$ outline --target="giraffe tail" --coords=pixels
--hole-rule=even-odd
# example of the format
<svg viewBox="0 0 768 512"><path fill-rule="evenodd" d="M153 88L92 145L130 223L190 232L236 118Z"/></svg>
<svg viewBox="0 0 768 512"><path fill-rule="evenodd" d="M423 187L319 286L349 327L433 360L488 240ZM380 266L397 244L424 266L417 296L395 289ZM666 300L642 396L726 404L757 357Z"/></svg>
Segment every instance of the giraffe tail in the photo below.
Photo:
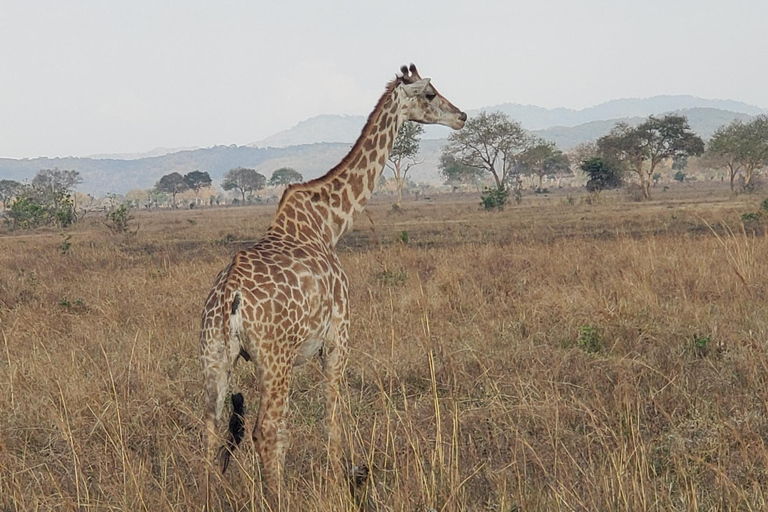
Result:
<svg viewBox="0 0 768 512"><path fill-rule="evenodd" d="M245 434L244 421L244 397L240 392L232 395L233 412L230 418L228 431L229 435L226 445L222 446L220 450L221 469L223 474L227 470L232 454L242 440Z"/></svg>
<svg viewBox="0 0 768 512"><path fill-rule="evenodd" d="M221 472L225 473L228 467L232 454L242 440L245 434L244 421L244 398L242 393L232 393L231 399L233 410L229 421L227 442L220 450ZM240 357L243 357L246 361L250 361L250 356L242 347L239 332L241 321L240 309L241 297L240 292L235 292L233 298L229 317L226 321L230 346L236 343L240 346Z"/></svg>

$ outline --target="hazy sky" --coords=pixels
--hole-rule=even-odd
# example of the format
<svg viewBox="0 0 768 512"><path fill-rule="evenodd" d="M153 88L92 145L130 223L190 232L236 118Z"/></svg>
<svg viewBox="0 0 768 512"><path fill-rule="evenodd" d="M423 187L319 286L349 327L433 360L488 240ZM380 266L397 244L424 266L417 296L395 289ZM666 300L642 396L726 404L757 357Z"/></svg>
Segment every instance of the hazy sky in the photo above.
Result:
<svg viewBox="0 0 768 512"><path fill-rule="evenodd" d="M766 29L768 0L546 0L510 1L394 0L236 1L0 0L0 157L85 156L97 153L143 152L159 146L172 147L248 144L318 114L367 114L401 64L412 62L458 107L469 109L509 102L554 107L584 108L615 98L676 94L733 99L768 108L768 67Z"/></svg>

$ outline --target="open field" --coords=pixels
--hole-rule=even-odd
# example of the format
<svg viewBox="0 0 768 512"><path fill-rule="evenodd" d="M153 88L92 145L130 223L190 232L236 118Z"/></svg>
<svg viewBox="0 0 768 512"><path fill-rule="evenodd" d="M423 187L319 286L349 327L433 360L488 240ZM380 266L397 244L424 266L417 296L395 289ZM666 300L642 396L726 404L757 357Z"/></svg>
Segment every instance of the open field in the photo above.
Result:
<svg viewBox="0 0 768 512"><path fill-rule="evenodd" d="M757 211L762 195L731 197L718 183L654 191L655 202L628 203L622 194L608 195L598 204L585 204L581 195L527 196L522 204L494 214L479 211L476 196L447 196L406 204L403 212L393 213L387 201L375 201L340 246L341 257L352 283L352 351L347 373L345 429L351 459L372 467L371 502L393 511L681 510L765 510L768 506L768 249L761 219L742 226L740 214ZM114 236L92 215L62 236L57 230L0 234L0 510L201 510L202 397L197 345L200 309L216 275L238 249L257 238L267 226L276 205L254 207L136 213L140 228L136 236ZM286 475L291 510L353 510L344 490L325 489L321 375L317 361L298 367L294 378ZM219 486L222 510L261 510L255 456L248 436ZM236 381L246 400L246 422L252 426L258 401L251 365L240 365Z"/></svg>

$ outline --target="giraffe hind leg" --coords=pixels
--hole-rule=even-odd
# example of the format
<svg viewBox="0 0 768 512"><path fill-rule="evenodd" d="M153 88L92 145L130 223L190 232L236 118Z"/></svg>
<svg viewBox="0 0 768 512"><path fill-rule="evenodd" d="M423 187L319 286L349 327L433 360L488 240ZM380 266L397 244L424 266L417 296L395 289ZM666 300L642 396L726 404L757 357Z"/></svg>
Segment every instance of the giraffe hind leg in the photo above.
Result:
<svg viewBox="0 0 768 512"><path fill-rule="evenodd" d="M205 496L206 510L212 510L211 479L211 471L216 466L217 450L219 443L219 425L224 404L229 385L230 373L230 368L223 341L208 331L203 333L201 343L201 362L203 371L205 404L204 409L205 437Z"/></svg>

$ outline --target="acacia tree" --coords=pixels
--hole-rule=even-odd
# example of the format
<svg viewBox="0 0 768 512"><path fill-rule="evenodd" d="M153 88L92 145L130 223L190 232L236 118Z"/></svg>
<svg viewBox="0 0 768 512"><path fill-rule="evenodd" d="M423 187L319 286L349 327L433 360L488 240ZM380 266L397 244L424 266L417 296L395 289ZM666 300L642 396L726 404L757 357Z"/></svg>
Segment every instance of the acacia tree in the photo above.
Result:
<svg viewBox="0 0 768 512"><path fill-rule="evenodd" d="M7 180L3 179L5 180L0 180L0 200L3 205L3 209L7 209L9 203L13 198L17 196L22 187L22 183L12 180Z"/></svg>
<svg viewBox="0 0 768 512"><path fill-rule="evenodd" d="M490 173L495 182L497 189L506 191L506 184L510 181L511 175L516 172L520 157L528 146L529 138L518 122L512 121L506 114L500 112L482 113L468 120L462 130L452 132L444 149L443 153L451 157L459 164L475 168L481 171Z"/></svg>
<svg viewBox="0 0 768 512"><path fill-rule="evenodd" d="M538 190L542 190L543 178L545 176L570 173L569 159L562 151L558 150L554 143L539 138L535 138L530 140L528 149L523 152L520 158L521 162L521 169L524 173L538 176Z"/></svg>
<svg viewBox="0 0 768 512"><path fill-rule="evenodd" d="M638 175L645 199L651 199L650 188L653 174L658 164L667 159L701 155L704 149L704 141L692 131L685 116L671 114L658 118L651 116L646 121L635 127L631 127L625 123L618 123L611 132L598 140L598 146L604 156L617 159Z"/></svg>
<svg viewBox="0 0 768 512"><path fill-rule="evenodd" d="M194 191L196 198L202 188L211 187L212 181L208 172L204 172L197 170L195 170L183 176L187 189Z"/></svg>
<svg viewBox="0 0 768 512"><path fill-rule="evenodd" d="M252 169L239 167L225 172L222 184L222 188L227 191L232 190L238 190L241 194L243 204L246 200L246 193L252 194L253 191L262 189L266 184L266 177Z"/></svg>
<svg viewBox="0 0 768 512"><path fill-rule="evenodd" d="M392 171L396 184L397 195L396 206L399 208L402 202L402 193L407 177L408 173L412 167L419 165L424 162L416 159L419 150L420 142L420 136L424 133L424 129L421 125L408 120L401 127L395 140L386 166Z"/></svg>
<svg viewBox="0 0 768 512"><path fill-rule="evenodd" d="M159 192L164 192L171 195L173 208L177 207L176 199L176 195L189 189L187 182L182 175L177 172L174 172L163 176L155 185L155 190Z"/></svg>
<svg viewBox="0 0 768 512"><path fill-rule="evenodd" d="M303 175L291 167L284 167L274 171L269 180L269 186L289 185L289 184L303 181Z"/></svg>
<svg viewBox="0 0 768 512"><path fill-rule="evenodd" d="M464 165L458 162L450 155L444 153L441 156L438 166L440 174L446 179L445 185L451 185L453 192L457 189L459 185L463 185L468 188L472 184L476 184L483 175L483 170Z"/></svg>

